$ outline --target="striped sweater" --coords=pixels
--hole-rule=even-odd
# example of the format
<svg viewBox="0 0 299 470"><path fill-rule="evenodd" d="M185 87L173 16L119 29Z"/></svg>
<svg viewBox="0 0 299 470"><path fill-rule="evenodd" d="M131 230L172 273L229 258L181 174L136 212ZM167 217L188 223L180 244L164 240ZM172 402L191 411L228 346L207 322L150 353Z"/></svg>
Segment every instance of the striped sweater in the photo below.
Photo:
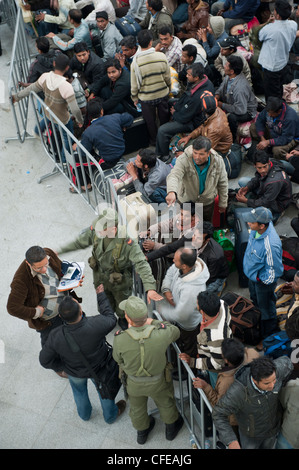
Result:
<svg viewBox="0 0 299 470"><path fill-rule="evenodd" d="M171 83L170 67L164 53L156 52L153 47L152 49L137 52L131 66L131 96L134 103L139 99L142 101L150 101L166 97L170 91Z"/></svg>
<svg viewBox="0 0 299 470"><path fill-rule="evenodd" d="M191 358L190 366L198 369L215 371L216 370L220 370L224 365L224 360L223 362L221 347L223 339L231 337L232 333L230 326L231 317L229 307L221 300L221 305L217 317L205 327L200 332L197 336L197 342L198 354L196 359Z"/></svg>

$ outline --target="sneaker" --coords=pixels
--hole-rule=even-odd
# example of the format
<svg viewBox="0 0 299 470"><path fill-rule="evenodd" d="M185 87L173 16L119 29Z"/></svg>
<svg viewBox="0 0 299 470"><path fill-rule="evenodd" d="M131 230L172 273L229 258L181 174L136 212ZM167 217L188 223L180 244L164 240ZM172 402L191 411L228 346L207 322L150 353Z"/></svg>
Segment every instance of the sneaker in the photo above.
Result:
<svg viewBox="0 0 299 470"><path fill-rule="evenodd" d="M150 424L148 428L145 430L141 431L137 431L137 443L140 444L145 444L147 440L149 434L154 427L155 425L155 419L151 416L150 420Z"/></svg>
<svg viewBox="0 0 299 470"><path fill-rule="evenodd" d="M166 438L167 440L171 441L175 438L182 427L184 423L184 421L181 415L179 417L174 423L170 424L166 424L166 434L165 432Z"/></svg>
<svg viewBox="0 0 299 470"><path fill-rule="evenodd" d="M120 416L124 411L126 407L126 402L125 400L121 400L117 402L116 405L118 408L118 416Z"/></svg>

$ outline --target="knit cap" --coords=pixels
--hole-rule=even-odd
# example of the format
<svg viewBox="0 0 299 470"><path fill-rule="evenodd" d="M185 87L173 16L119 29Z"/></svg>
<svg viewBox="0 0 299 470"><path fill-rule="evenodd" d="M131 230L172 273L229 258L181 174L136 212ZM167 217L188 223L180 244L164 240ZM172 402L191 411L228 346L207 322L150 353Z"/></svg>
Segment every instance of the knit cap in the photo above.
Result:
<svg viewBox="0 0 299 470"><path fill-rule="evenodd" d="M209 19L209 23L214 35L216 39L222 35L224 31L225 27L225 21L223 17L221 16L210 16Z"/></svg>

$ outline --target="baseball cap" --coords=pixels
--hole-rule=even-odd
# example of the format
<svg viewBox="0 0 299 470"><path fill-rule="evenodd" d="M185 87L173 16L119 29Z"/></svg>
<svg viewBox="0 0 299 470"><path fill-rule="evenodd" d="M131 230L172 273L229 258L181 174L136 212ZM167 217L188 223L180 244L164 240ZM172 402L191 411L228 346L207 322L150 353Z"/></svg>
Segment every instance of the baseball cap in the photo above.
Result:
<svg viewBox="0 0 299 470"><path fill-rule="evenodd" d="M268 223L273 220L272 212L267 208L263 207L258 207L256 208L251 210L250 212L243 214L243 218L245 222L265 224Z"/></svg>
<svg viewBox="0 0 299 470"><path fill-rule="evenodd" d="M141 298L134 296L130 296L129 298L121 302L120 301L119 308L124 311L125 311L128 316L131 320L135 320L143 318L148 315L148 312L147 307L145 303Z"/></svg>
<svg viewBox="0 0 299 470"><path fill-rule="evenodd" d="M237 48L239 44L237 40L233 37L228 37L223 40L224 41L219 42L219 46L224 49L228 49L235 48L235 49Z"/></svg>

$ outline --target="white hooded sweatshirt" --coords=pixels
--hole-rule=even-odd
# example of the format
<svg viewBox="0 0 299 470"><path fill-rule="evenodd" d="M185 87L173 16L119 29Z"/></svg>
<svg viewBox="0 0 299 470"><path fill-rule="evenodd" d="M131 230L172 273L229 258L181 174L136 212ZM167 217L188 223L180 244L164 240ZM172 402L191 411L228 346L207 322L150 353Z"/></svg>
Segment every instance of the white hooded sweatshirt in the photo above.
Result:
<svg viewBox="0 0 299 470"><path fill-rule="evenodd" d="M194 330L202 320L202 316L197 309L197 297L199 293L206 290L206 283L210 276L208 269L203 260L197 259L194 270L185 275L181 275L179 270L174 264L168 269L162 284L162 292L171 291L175 305L174 307L167 302L163 303L159 309L161 315L166 321L175 322L185 330Z"/></svg>

